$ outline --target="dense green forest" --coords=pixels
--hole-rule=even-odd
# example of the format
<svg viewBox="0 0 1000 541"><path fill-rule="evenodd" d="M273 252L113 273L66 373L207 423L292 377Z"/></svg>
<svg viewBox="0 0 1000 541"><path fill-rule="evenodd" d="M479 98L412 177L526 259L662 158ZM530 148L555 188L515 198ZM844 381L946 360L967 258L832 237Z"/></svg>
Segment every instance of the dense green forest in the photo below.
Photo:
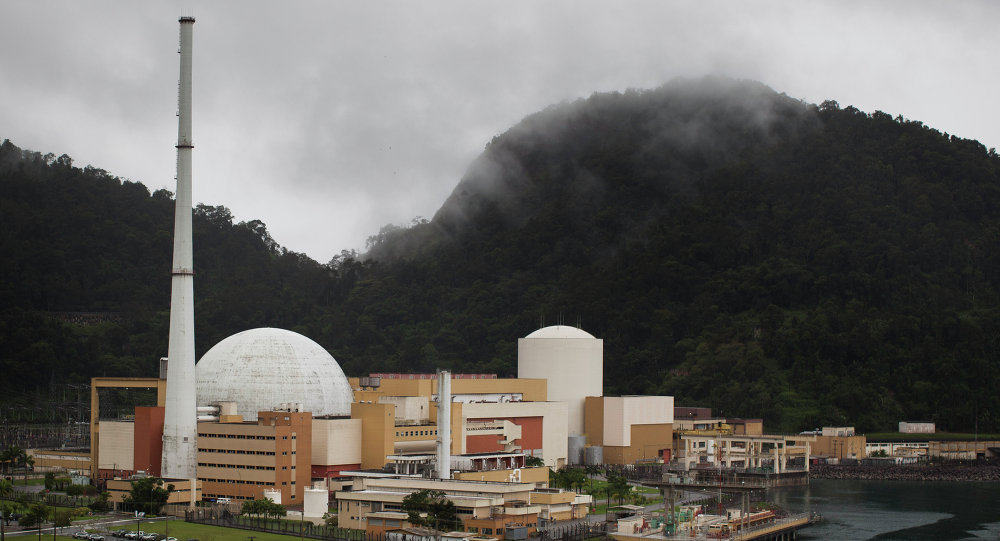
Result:
<svg viewBox="0 0 1000 541"><path fill-rule="evenodd" d="M323 344L352 376L373 371L429 371L437 367L515 375L516 340L544 324L571 323L604 340L606 394L665 393L682 405L711 406L719 415L763 417L768 430L793 431L834 423L887 431L899 420L932 420L945 430L1000 431L1000 200L1000 157L977 142L945 134L912 120L826 102L816 107L752 82L706 79L673 82L655 90L600 94L537 112L490 142L434 218L385 228L371 237L367 254L344 253L323 265L281 247L259 221L234 223L227 208L200 206L195 209L196 331L198 355L229 334L257 326L285 327ZM97 375L150 375L166 349L173 197L93 168L74 168L71 158L22 150L5 140L0 149L0 243L5 260L0 276L0 368L8 394Z"/></svg>

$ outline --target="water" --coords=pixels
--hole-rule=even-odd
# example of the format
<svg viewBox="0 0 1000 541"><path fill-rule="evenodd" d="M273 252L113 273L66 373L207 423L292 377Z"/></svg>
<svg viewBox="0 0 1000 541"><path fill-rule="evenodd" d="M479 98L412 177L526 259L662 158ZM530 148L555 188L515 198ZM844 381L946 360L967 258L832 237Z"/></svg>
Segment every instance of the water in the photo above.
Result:
<svg viewBox="0 0 1000 541"><path fill-rule="evenodd" d="M864 481L856 480L811 480L809 486L783 488L770 490L767 498L791 512L812 512L822 514L823 522L800 531L797 539L905 541L931 540L940 541L965 540L1000 540L1000 483Z"/></svg>

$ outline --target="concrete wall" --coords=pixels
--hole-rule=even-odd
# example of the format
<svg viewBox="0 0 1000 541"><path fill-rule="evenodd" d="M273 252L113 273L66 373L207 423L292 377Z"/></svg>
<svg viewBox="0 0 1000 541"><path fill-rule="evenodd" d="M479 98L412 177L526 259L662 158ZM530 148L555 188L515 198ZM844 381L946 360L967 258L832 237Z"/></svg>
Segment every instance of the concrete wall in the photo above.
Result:
<svg viewBox="0 0 1000 541"><path fill-rule="evenodd" d="M162 449L163 445L162 438L165 408L161 407L136 407L135 411L134 456L134 462L136 469L145 471L151 475L158 477L161 473Z"/></svg>
<svg viewBox="0 0 1000 541"><path fill-rule="evenodd" d="M312 464L328 466L339 465L358 464L362 463L362 419L313 419L312 448Z"/></svg>
<svg viewBox="0 0 1000 541"><path fill-rule="evenodd" d="M354 402L351 408L351 417L362 421L361 467L364 469L381 468L385 465L387 456L394 454L395 432L395 406L391 404L363 403Z"/></svg>
<svg viewBox="0 0 1000 541"><path fill-rule="evenodd" d="M673 396L624 396L622 397L604 397L604 404L603 445L627 447L631 445L632 425L673 425Z"/></svg>
<svg viewBox="0 0 1000 541"><path fill-rule="evenodd" d="M98 469L134 470L134 434L135 423L122 421L102 421L100 425L99 456L100 463L98 465Z"/></svg>
<svg viewBox="0 0 1000 541"><path fill-rule="evenodd" d="M377 401L380 403L393 404L395 407L395 418L397 422L409 422L416 423L430 421L430 416L429 397L425 396L380 396Z"/></svg>

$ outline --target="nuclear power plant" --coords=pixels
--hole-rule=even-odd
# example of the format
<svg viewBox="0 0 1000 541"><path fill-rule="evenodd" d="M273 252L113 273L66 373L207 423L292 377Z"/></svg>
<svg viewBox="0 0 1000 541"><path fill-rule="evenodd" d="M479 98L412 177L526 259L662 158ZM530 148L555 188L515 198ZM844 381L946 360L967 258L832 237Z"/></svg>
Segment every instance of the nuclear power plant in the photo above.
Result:
<svg viewBox="0 0 1000 541"><path fill-rule="evenodd" d="M326 512L339 513L340 526L381 534L406 524L407 515L399 510L400 495L427 488L455 495L465 531L493 535L514 527L532 534L540 521L586 518L591 496L549 487L549 470L577 464L669 463L675 450L673 397L639 396L603 397L604 342L581 329L560 325L541 328L517 340L517 378L499 378L496 374L418 373L373 373L348 378L330 352L306 336L280 328L245 329L215 344L195 363L192 221L192 17L181 17L175 226L171 280L170 320L166 369L158 378L92 378L91 450L87 454L52 454L109 491L114 506L127 509L126 497L136 476L151 475L170 479L176 490L169 502L189 506L198 501L230 503L265 498L302 508L303 518L320 521ZM110 388L147 388L155 391L155 400L121 416L101 414L101 390ZM703 447L681 446L693 457ZM336 508L327 506L335 494Z"/></svg>

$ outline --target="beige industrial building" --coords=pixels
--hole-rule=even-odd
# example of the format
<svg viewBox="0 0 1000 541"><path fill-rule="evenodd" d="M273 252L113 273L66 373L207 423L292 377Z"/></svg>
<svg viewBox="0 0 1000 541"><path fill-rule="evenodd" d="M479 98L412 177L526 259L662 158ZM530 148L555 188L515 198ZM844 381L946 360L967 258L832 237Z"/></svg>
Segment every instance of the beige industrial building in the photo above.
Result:
<svg viewBox="0 0 1000 541"><path fill-rule="evenodd" d="M383 533L392 529L410 526L406 521L407 514L402 511L402 501L411 493L422 490L440 491L455 504L464 531L481 535L503 537L507 529L524 528L529 535L537 529L539 519L556 521L585 517L592 502L590 496L559 490L537 489L533 483L487 482L357 474L352 491L338 492L337 503L338 524L342 527L363 530L372 533Z"/></svg>
<svg viewBox="0 0 1000 541"><path fill-rule="evenodd" d="M784 473L792 471L809 471L810 446L817 436L807 435L786 436L782 435L701 435L684 433L680 437L681 444L677 458L687 470L700 465L730 468L769 468L775 473ZM790 461L799 465L790 466Z"/></svg>
<svg viewBox="0 0 1000 541"><path fill-rule="evenodd" d="M673 438L674 405L673 396L634 396L612 397L592 396L585 399L586 433L586 444L603 448L603 462L609 464L630 464L639 461L657 460L671 461Z"/></svg>
<svg viewBox="0 0 1000 541"><path fill-rule="evenodd" d="M855 434L854 427L823 427L819 434L815 434L815 440L812 444L811 452L813 456L839 460L850 459L860 459L865 457L865 447L867 440L865 436Z"/></svg>

